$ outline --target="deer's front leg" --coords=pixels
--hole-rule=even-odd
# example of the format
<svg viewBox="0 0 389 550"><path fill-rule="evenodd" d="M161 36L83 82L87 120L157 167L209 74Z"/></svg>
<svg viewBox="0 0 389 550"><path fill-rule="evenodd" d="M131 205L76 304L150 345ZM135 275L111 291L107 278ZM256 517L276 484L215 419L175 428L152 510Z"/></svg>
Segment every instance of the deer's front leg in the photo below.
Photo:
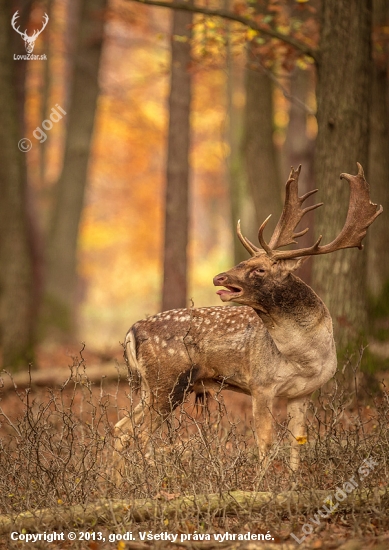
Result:
<svg viewBox="0 0 389 550"><path fill-rule="evenodd" d="M272 442L273 424L272 409L274 396L272 392L254 391L252 394L252 403L253 409L254 425L258 448L259 448L259 457L261 462L264 461L264 465L266 465L269 457L269 452Z"/></svg>
<svg viewBox="0 0 389 550"><path fill-rule="evenodd" d="M306 413L308 402L308 397L305 396L289 400L287 407L287 413L290 418L289 425L291 446L290 465L292 470L297 471L299 464L299 446L306 443L307 439L306 418Z"/></svg>

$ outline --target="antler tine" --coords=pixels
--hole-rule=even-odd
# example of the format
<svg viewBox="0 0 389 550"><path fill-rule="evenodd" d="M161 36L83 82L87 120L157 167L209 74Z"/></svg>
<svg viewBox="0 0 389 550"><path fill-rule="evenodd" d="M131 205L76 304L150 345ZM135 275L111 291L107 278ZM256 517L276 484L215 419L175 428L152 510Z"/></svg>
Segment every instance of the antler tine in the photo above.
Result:
<svg viewBox="0 0 389 550"><path fill-rule="evenodd" d="M261 246L270 257L272 257L273 253L273 251L270 247L266 242L263 236L263 233L264 229L271 217L271 213L264 221L261 225L258 232L258 239Z"/></svg>
<svg viewBox="0 0 389 550"><path fill-rule="evenodd" d="M240 220L238 220L237 227L237 234L239 239L248 252L253 256L257 255L260 251L260 249L253 244L250 240L243 236L242 232L241 234Z"/></svg>
<svg viewBox="0 0 389 550"><path fill-rule="evenodd" d="M292 166L286 186L286 193L283 211L268 245L265 239L263 233L271 215L267 217L260 227L258 233L258 239L262 248L269 257L274 257L276 249L296 242L296 238L303 236L308 230L308 228L296 233L294 231L298 224L306 213L321 206L323 202L303 209L302 206L306 199L318 191L317 189L308 192L301 197L298 196L298 181L301 170L301 164L295 171ZM238 222L237 233L239 238L243 245L253 257L262 251L251 243L247 238L242 235L240 228L240 222Z"/></svg>
<svg viewBox="0 0 389 550"><path fill-rule="evenodd" d="M45 28L46 27L49 20L47 13L45 13L43 17L43 24L41 29L39 30L35 30L33 36L37 36L42 33L42 32Z"/></svg>
<svg viewBox="0 0 389 550"><path fill-rule="evenodd" d="M13 16L11 21L11 25L13 29L23 37L26 36L26 31L22 32L20 30L20 26L16 27L16 22L19 17L18 13L18 9Z"/></svg>
<svg viewBox="0 0 389 550"><path fill-rule="evenodd" d="M301 220L306 213L317 208L324 203L319 203L309 207L302 208L303 203L312 195L316 193L317 189L309 191L299 198L298 193L298 181L301 169L301 164L296 171L292 168L286 186L284 207L280 218L268 246L272 251L290 244L296 243L295 239L300 237L306 233L308 229L295 233L294 231Z"/></svg>
<svg viewBox="0 0 389 550"><path fill-rule="evenodd" d="M330 253L341 249L356 247L360 249L363 248L362 241L366 234L368 228L378 216L382 213L383 209L381 205L377 208L377 204L372 203L370 200L369 185L365 179L363 169L361 165L357 162L358 170L358 175L353 175L342 173L339 178L347 180L350 186L350 195L348 212L344 226L340 233L333 241L328 244L323 246L319 246L322 237L311 247L299 250L283 251L278 251L273 253L275 259L290 259L305 256L324 254Z"/></svg>

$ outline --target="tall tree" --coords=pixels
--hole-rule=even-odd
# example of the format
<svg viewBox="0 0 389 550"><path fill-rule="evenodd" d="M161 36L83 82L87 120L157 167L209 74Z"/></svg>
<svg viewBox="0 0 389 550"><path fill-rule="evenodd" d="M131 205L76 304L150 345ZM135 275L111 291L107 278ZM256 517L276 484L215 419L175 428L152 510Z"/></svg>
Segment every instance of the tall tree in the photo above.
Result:
<svg viewBox="0 0 389 550"><path fill-rule="evenodd" d="M17 92L15 73L18 68L12 58L11 32L9 3L5 0L0 0L0 70L0 246L0 259L1 263L0 280L0 317L3 366L7 368L15 368L25 365L31 359L32 339L31 331L33 304L33 288L31 244L29 240L29 226L27 210L27 179L24 152L18 149L18 141L22 149L26 146L27 142L19 142L22 136L22 117L18 117Z"/></svg>
<svg viewBox="0 0 389 550"><path fill-rule="evenodd" d="M256 38L247 44L247 62L245 79L246 99L244 118L244 133L242 147L245 160L245 165L251 196L254 203L257 221L260 225L271 212L272 215L268 229L270 233L274 230L277 218L282 209L280 168L279 161L273 139L274 128L273 85L271 78L271 69L267 69L263 64ZM256 12L260 13L258 1L256 7Z"/></svg>
<svg viewBox="0 0 389 550"><path fill-rule="evenodd" d="M389 48L387 32L389 22L389 3L385 0L373 0L373 17L374 55L372 87L371 127L369 157L369 180L374 187L374 196L378 202L382 204L385 212L389 212L389 111L388 106ZM388 298L382 294L389 291L389 238L386 218L382 215L373 226L369 234L368 279L369 289L375 302Z"/></svg>
<svg viewBox="0 0 389 550"><path fill-rule="evenodd" d="M302 170L299 179L300 194L304 194L314 188L313 160L314 158L314 140L308 136L307 129L307 120L309 115L314 117L314 114L309 112L307 105L308 96L313 86L312 70L306 69L304 70L296 66L291 76L290 89L289 122L286 132L285 140L282 152L282 159L283 173L287 176L291 166L296 167L301 164ZM314 211L307 213L304 218L304 227L300 228L310 227L310 231L299 239L299 247L311 246L313 244L314 226ZM312 258L308 258L299 271L299 276L306 282L310 283L311 278Z"/></svg>
<svg viewBox="0 0 389 550"><path fill-rule="evenodd" d="M189 194L189 161L190 127L191 83L190 63L191 57L192 14L174 10L173 17L171 51L171 74L169 104L169 117L165 214L164 263L162 302L162 310L187 307L187 255L189 212L188 202Z"/></svg>
<svg viewBox="0 0 389 550"><path fill-rule="evenodd" d="M55 337L72 336L75 329L75 318L77 271L77 247L79 226L86 188L88 168L99 89L99 71L103 40L105 0L80 0L80 19L74 63L74 73L70 98L70 106L66 115L66 120L68 127L62 173L57 184L51 229L48 239L45 288L41 316L41 336L49 333Z"/></svg>
<svg viewBox="0 0 389 550"><path fill-rule="evenodd" d="M231 52L231 34L230 25L227 24L226 67L227 74L226 81L227 110L226 139L229 151L226 161L227 175L229 186L230 207L232 227L234 255L234 264L239 263L247 258L247 252L242 246L236 234L236 228L237 220L241 217L244 234L250 235L254 234L257 223L254 209L248 187L247 175L245 169L244 156L242 148L243 117L244 111L243 107L235 105L234 97L237 92L243 93L244 87L244 72L240 69Z"/></svg>
<svg viewBox="0 0 389 550"><path fill-rule="evenodd" d="M344 224L348 202L348 190L344 180L339 180L340 172L357 173L356 161L360 162L367 172L369 136L369 115L371 72L370 42L371 30L371 0L328 0L322 2L320 52L320 61L318 65L317 104L318 131L315 156L315 181L325 206L317 211L315 234L322 234L327 242L333 239L339 232ZM329 308L333 318L337 343L340 349L355 341L367 329L366 254L356 251L344 250L332 256L324 256L313 263L313 285ZM376 194L372 189L372 198Z"/></svg>

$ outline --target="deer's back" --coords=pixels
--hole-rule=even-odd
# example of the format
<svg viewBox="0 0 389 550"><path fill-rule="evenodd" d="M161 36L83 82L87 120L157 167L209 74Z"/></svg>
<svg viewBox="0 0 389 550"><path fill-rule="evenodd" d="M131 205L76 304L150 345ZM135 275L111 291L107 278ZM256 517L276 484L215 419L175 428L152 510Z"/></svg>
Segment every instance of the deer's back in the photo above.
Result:
<svg viewBox="0 0 389 550"><path fill-rule="evenodd" d="M257 357L263 355L263 348L269 346L269 335L261 320L251 307L221 307L182 309L163 312L135 323L127 334L126 343L131 339L133 348L132 353L136 358L137 368L141 375L147 372L147 381L158 380L160 386L167 385L181 373L192 371L194 380L223 380L227 383L246 389L250 378L250 365L257 362Z"/></svg>

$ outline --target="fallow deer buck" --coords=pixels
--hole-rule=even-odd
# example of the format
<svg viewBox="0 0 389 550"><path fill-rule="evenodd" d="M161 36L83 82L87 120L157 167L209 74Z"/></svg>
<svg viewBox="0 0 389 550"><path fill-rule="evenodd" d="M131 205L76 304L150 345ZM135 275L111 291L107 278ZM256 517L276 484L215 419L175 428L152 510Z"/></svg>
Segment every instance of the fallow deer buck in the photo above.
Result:
<svg viewBox="0 0 389 550"><path fill-rule="evenodd" d="M296 469L299 462L298 444L306 441L305 413L309 396L333 376L337 366L337 361L331 316L325 305L312 289L293 273L306 257L331 253L344 248L362 247L361 243L369 227L383 209L370 202L368 184L365 179L362 167L358 164L357 176L342 173L340 177L348 181L350 188L349 206L345 224L339 235L329 244L321 246L321 237L309 248L281 251L277 249L296 242L308 229L295 233L296 227L307 212L320 206L322 203L303 208L303 204L317 189L298 197L298 182L301 166L296 171L292 168L286 187L286 195L283 210L269 244L265 241L263 233L270 216L264 222L259 229L258 237L261 248L257 247L241 234L239 222L237 230L240 240L252 257L214 278L214 285L226 288L217 292L223 302L238 302L246 307L214 307L174 310L161 313L135 323L126 335L125 348L129 369L140 380L141 400L132 417L125 417L115 425L118 452L130 441L135 426L141 427L141 435L144 441L159 427L173 409L191 392L198 394L211 390L227 389L251 395L256 436L261 460L266 457L272 438L272 406L274 398L281 396L288 398L289 428L292 448L290 462L292 468Z"/></svg>

